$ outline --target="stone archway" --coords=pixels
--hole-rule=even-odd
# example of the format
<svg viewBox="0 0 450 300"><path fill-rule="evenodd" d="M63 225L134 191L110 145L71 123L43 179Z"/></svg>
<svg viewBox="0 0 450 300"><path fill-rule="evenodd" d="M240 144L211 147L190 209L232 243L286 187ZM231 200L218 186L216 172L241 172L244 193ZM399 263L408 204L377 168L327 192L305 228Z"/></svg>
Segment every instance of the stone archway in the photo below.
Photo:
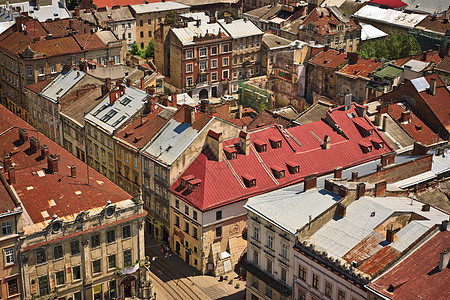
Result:
<svg viewBox="0 0 450 300"><path fill-rule="evenodd" d="M200 100L207 99L209 98L208 91L207 89L202 89L199 93L199 98Z"/></svg>
<svg viewBox="0 0 450 300"><path fill-rule="evenodd" d="M136 285L137 281L135 277L133 276L128 276L124 278L123 278L120 283L120 294L122 298L131 298L136 296Z"/></svg>

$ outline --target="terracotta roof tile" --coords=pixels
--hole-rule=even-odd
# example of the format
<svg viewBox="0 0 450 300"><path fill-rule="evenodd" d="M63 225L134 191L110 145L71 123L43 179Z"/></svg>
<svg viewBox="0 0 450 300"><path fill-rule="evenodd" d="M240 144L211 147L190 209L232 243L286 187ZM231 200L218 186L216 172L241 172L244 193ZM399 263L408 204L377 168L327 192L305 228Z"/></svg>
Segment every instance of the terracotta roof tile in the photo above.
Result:
<svg viewBox="0 0 450 300"><path fill-rule="evenodd" d="M329 49L326 51L321 51L308 62L312 64L323 67L332 69L336 69L347 61L347 54L343 53L339 53L339 51L333 49Z"/></svg>
<svg viewBox="0 0 450 300"><path fill-rule="evenodd" d="M353 64L348 64L342 68L336 73L339 74L354 78L361 77L365 79L369 80L369 74L373 72L378 68L381 66L381 62L373 59L366 59L359 57L357 63Z"/></svg>
<svg viewBox="0 0 450 300"><path fill-rule="evenodd" d="M336 26L341 22L328 8L324 8L315 8L305 19L302 23L303 26L307 26L308 23L314 23L316 31L319 35L332 35L336 34ZM352 31L359 30L362 28L353 20L348 20L350 21L345 23L347 27L346 30L351 32Z"/></svg>
<svg viewBox="0 0 450 300"><path fill-rule="evenodd" d="M44 87L46 87L53 79L49 78L51 79L46 79L33 84L28 85L25 87L32 91L36 93L40 93Z"/></svg>
<svg viewBox="0 0 450 300"><path fill-rule="evenodd" d="M442 82L436 74L435 74L424 77L429 84L431 78L436 79L436 92L434 96L427 90L420 92L421 97L422 97L444 126L450 131L450 93Z"/></svg>

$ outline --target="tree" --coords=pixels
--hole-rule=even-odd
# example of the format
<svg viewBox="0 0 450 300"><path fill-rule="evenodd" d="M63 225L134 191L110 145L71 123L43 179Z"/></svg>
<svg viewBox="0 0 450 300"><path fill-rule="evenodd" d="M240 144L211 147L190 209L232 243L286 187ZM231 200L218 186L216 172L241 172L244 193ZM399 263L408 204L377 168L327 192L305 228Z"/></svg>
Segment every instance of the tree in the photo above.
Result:
<svg viewBox="0 0 450 300"><path fill-rule="evenodd" d="M165 17L164 23L167 25L173 25L175 22L175 12L172 10L168 12Z"/></svg>
<svg viewBox="0 0 450 300"><path fill-rule="evenodd" d="M131 48L129 52L133 55L140 55L140 50L136 42L134 42L131 46Z"/></svg>
<svg viewBox="0 0 450 300"><path fill-rule="evenodd" d="M154 58L154 54L155 46L154 40L151 40L146 48L144 53L144 57L142 57L147 59L151 57L152 58Z"/></svg>
<svg viewBox="0 0 450 300"><path fill-rule="evenodd" d="M412 54L418 54L421 50L420 46L417 40L410 34L399 34L397 35L393 35L384 40L368 41L362 42L358 51L361 57L368 58L383 58L393 60L406 57Z"/></svg>

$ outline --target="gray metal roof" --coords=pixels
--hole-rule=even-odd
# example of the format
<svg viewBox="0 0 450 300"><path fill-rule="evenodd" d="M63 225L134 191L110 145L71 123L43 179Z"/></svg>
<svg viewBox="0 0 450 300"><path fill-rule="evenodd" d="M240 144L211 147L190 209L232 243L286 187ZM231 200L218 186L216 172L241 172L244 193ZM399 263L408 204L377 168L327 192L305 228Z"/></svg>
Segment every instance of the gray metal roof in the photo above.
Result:
<svg viewBox="0 0 450 300"><path fill-rule="evenodd" d="M66 19L71 17L70 13L65 7L62 1L56 0L51 0L51 5L41 5L38 10L36 5L32 5L36 1L26 1L15 3L10 3L8 7L19 7L21 10L21 12L28 12L29 16L33 18L37 19L41 22L45 22L48 19L55 19L57 18L62 19ZM1 6L6 8L6 5Z"/></svg>
<svg viewBox="0 0 450 300"><path fill-rule="evenodd" d="M315 218L325 210L342 198L326 190L320 190L314 189L303 192L303 185L295 185L258 196L250 198L244 206L245 208L249 210L293 235L295 235L297 229L307 224L310 220Z"/></svg>
<svg viewBox="0 0 450 300"><path fill-rule="evenodd" d="M424 19L426 18L426 15L418 14L411 13L411 14L406 13L397 10L380 8L375 6L370 5L366 5L359 10L354 14L354 17L362 19L372 20L376 22L391 24L396 26L409 28L413 28Z"/></svg>
<svg viewBox="0 0 450 300"><path fill-rule="evenodd" d="M50 82L47 86L43 88L40 94L46 98L56 103L58 102L58 98L63 96L77 83L87 75L83 71L72 70L66 73L61 73Z"/></svg>
<svg viewBox="0 0 450 300"><path fill-rule="evenodd" d="M183 122L179 122L172 118L165 125L158 133L142 150L169 166L181 155L200 134L204 129L208 127L207 125L203 127L203 129L199 131L193 128L190 124Z"/></svg>
<svg viewBox="0 0 450 300"><path fill-rule="evenodd" d="M85 120L103 129L111 134L131 117L137 113L146 103L148 94L140 90L133 87L125 87L125 93L112 104L114 105L110 105L110 96L105 97L98 105L85 116ZM112 115L112 117L107 117Z"/></svg>
<svg viewBox="0 0 450 300"><path fill-rule="evenodd" d="M374 231L374 228L383 223L396 212L413 213L423 216L426 220L419 220L413 221L396 233L396 239L389 246L401 251L418 239L423 233L434 225L448 219L448 215L432 207L429 212L425 212L421 211L423 203L404 197L363 197L350 204L347 208L345 217L338 219L333 219L328 222L307 239L312 243L320 250L327 251L333 258L341 258L361 241Z"/></svg>
<svg viewBox="0 0 450 300"><path fill-rule="evenodd" d="M191 7L189 6L176 1L169 1L167 2L158 2L145 4L131 5L131 7L137 14L141 14L153 12L159 12L175 10L188 9Z"/></svg>
<svg viewBox="0 0 450 300"><path fill-rule="evenodd" d="M193 40L194 36L205 36L206 33L211 34L216 34L216 35L220 32L228 36L228 35L221 27L218 23L209 23L203 22L198 26L196 26L196 22L195 21L191 22L188 22L187 27L183 28L173 28L172 31L175 35L180 41L183 45L187 45L194 44Z"/></svg>
<svg viewBox="0 0 450 300"><path fill-rule="evenodd" d="M266 32L263 36L262 40L265 45L270 49L268 50L274 50L280 48L289 48L292 41L275 35L267 33Z"/></svg>
<svg viewBox="0 0 450 300"><path fill-rule="evenodd" d="M96 11L94 13L95 15L100 22L116 22L132 20L134 21L135 19L129 7L127 6L122 6L122 7L115 9L108 8L106 11L100 11L102 12Z"/></svg>
<svg viewBox="0 0 450 300"><path fill-rule="evenodd" d="M237 19L228 24L224 20L220 20L218 21L219 23L224 29L233 39L237 39L245 37L249 37L258 35L262 35L265 33L259 29L255 24L250 21L247 21L243 19Z"/></svg>
<svg viewBox="0 0 450 300"><path fill-rule="evenodd" d="M360 23L361 28L361 39L362 41L379 38L388 36L388 34L370 24L362 23Z"/></svg>
<svg viewBox="0 0 450 300"><path fill-rule="evenodd" d="M411 70L415 72L420 72L426 68L430 64L429 62L425 62L417 60L412 59L410 60L404 64L402 65L405 67L411 67Z"/></svg>
<svg viewBox="0 0 450 300"><path fill-rule="evenodd" d="M449 7L449 3L448 0L432 0L434 1L426 0L404 0L402 1L409 5L405 8L405 10L418 12L421 13L421 12L429 14L441 14L446 11Z"/></svg>

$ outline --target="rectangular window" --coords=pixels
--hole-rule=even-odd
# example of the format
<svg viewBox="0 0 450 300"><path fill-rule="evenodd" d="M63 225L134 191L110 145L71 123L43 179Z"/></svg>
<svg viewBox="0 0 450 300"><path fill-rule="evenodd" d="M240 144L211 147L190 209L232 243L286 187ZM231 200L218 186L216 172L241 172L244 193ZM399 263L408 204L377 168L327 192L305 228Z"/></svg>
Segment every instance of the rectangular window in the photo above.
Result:
<svg viewBox="0 0 450 300"><path fill-rule="evenodd" d="M142 30L140 33L140 37L143 38L144 36L144 32Z"/></svg>
<svg viewBox="0 0 450 300"><path fill-rule="evenodd" d="M267 238L267 246L269 249L273 249L274 241L274 236L269 234Z"/></svg>
<svg viewBox="0 0 450 300"><path fill-rule="evenodd" d="M203 60L199 62L199 66L200 70L204 70L207 69L207 60Z"/></svg>
<svg viewBox="0 0 450 300"><path fill-rule="evenodd" d="M325 284L325 295L330 298L332 297L332 284L330 282L326 281Z"/></svg>
<svg viewBox="0 0 450 300"><path fill-rule="evenodd" d="M217 72L213 72L212 74L211 72L211 81L217 81Z"/></svg>
<svg viewBox="0 0 450 300"><path fill-rule="evenodd" d="M211 49L211 55L216 55L217 53L217 46L212 46Z"/></svg>
<svg viewBox="0 0 450 300"><path fill-rule="evenodd" d="M338 290L338 300L344 300L346 299L346 295L344 291L340 290Z"/></svg>
<svg viewBox="0 0 450 300"><path fill-rule="evenodd" d="M185 221L185 227L184 231L189 234L189 222Z"/></svg>
<svg viewBox="0 0 450 300"><path fill-rule="evenodd" d="M96 248L100 246L100 235L98 234L91 237L91 248Z"/></svg>
<svg viewBox="0 0 450 300"><path fill-rule="evenodd" d="M36 258L37 264L45 263L47 261L46 258L46 250L44 249L40 249L36 251Z"/></svg>
<svg viewBox="0 0 450 300"><path fill-rule="evenodd" d="M148 31L148 37L152 37L152 31Z"/></svg>
<svg viewBox="0 0 450 300"><path fill-rule="evenodd" d="M207 48L201 48L199 51L199 56L202 57L206 57L207 55Z"/></svg>
<svg viewBox="0 0 450 300"><path fill-rule="evenodd" d="M259 241L260 233L259 235L260 231L260 228L256 226L253 226L253 238L258 241Z"/></svg>
<svg viewBox="0 0 450 300"><path fill-rule="evenodd" d="M222 211L216 211L216 220L218 220L222 219Z"/></svg>
<svg viewBox="0 0 450 300"><path fill-rule="evenodd" d="M125 239L131 237L131 226L129 225L125 225L127 226L122 227L122 238Z"/></svg>
<svg viewBox="0 0 450 300"><path fill-rule="evenodd" d="M299 278L303 280L304 281L306 281L307 274L307 270L304 266L300 265L299 266Z"/></svg>
<svg viewBox="0 0 450 300"><path fill-rule="evenodd" d="M180 227L180 220L178 216L175 216L175 226Z"/></svg>
<svg viewBox="0 0 450 300"><path fill-rule="evenodd" d="M56 278L56 285L60 285L65 284L65 271L64 270L56 272L55 276Z"/></svg>
<svg viewBox="0 0 450 300"><path fill-rule="evenodd" d="M115 230L111 230L107 232L107 242L108 244L111 243L115 242L116 239L115 232L116 234Z"/></svg>
<svg viewBox="0 0 450 300"><path fill-rule="evenodd" d="M100 260L93 261L92 264L92 273L95 274L100 273L101 271L101 260L99 259Z"/></svg>
<svg viewBox="0 0 450 300"><path fill-rule="evenodd" d="M7 281L8 287L8 296L11 296L19 293L18 289L17 278L15 278Z"/></svg>
<svg viewBox="0 0 450 300"><path fill-rule="evenodd" d="M306 300L306 292L304 290L300 289L298 291L298 300Z"/></svg>
<svg viewBox="0 0 450 300"><path fill-rule="evenodd" d="M272 259L268 258L267 259L267 263L266 268L267 266L266 270L270 273L272 273L273 266L273 262Z"/></svg>
<svg viewBox="0 0 450 300"><path fill-rule="evenodd" d="M282 242L281 256L285 258L288 258L288 246L287 244Z"/></svg>
<svg viewBox="0 0 450 300"><path fill-rule="evenodd" d="M265 294L268 298L272 298L272 291L271 287L267 285L266 287L266 291Z"/></svg>
<svg viewBox="0 0 450 300"><path fill-rule="evenodd" d="M180 200L179 202L178 198L176 201L175 199L175 206L178 210L179 208Z"/></svg>
<svg viewBox="0 0 450 300"><path fill-rule="evenodd" d="M313 279L312 286L317 289L319 288L319 275L313 273Z"/></svg>
<svg viewBox="0 0 450 300"><path fill-rule="evenodd" d="M191 77L187 77L186 81L186 85L187 87L191 87L193 84L193 78Z"/></svg>
<svg viewBox="0 0 450 300"><path fill-rule="evenodd" d="M100 120L106 123L107 122L113 117L117 114L117 111L113 110L110 110L108 113L103 116Z"/></svg>
<svg viewBox="0 0 450 300"><path fill-rule="evenodd" d="M198 231L197 227L193 226L193 235L192 233L193 238L197 239L198 237Z"/></svg>
<svg viewBox="0 0 450 300"><path fill-rule="evenodd" d="M73 294L73 300L82 300L82 297L81 292L77 292Z"/></svg>
<svg viewBox="0 0 450 300"><path fill-rule="evenodd" d="M213 59L212 61L211 59L211 68L213 69L217 68L217 59Z"/></svg>
<svg viewBox="0 0 450 300"><path fill-rule="evenodd" d="M108 256L108 268L111 269L116 268L116 255L112 255Z"/></svg>
<svg viewBox="0 0 450 300"><path fill-rule="evenodd" d="M195 211L193 211L193 219L196 220L197 220L197 212Z"/></svg>
<svg viewBox="0 0 450 300"><path fill-rule="evenodd" d="M124 258L124 267L128 267L132 265L132 254L131 250L127 250L123 252Z"/></svg>
<svg viewBox="0 0 450 300"><path fill-rule="evenodd" d="M32 77L33 76L33 72L31 67L27 67L27 75L28 77Z"/></svg>
<svg viewBox="0 0 450 300"><path fill-rule="evenodd" d="M62 258L64 254L63 253L63 247L62 245L58 245L53 248L53 253L54 257L52 258L57 259Z"/></svg>
<svg viewBox="0 0 450 300"><path fill-rule="evenodd" d="M288 281L287 280L287 270L283 268L281 268L281 280L284 282Z"/></svg>
<svg viewBox="0 0 450 300"><path fill-rule="evenodd" d="M148 19L148 26L152 25L151 24L151 19Z"/></svg>
<svg viewBox="0 0 450 300"><path fill-rule="evenodd" d="M8 222L3 222L2 225L2 232L3 236L10 235L13 233L12 226L12 222L10 221L6 221Z"/></svg>
<svg viewBox="0 0 450 300"><path fill-rule="evenodd" d="M216 227L216 237L222 237L222 227Z"/></svg>
<svg viewBox="0 0 450 300"><path fill-rule="evenodd" d="M80 280L81 278L81 267L79 266L74 266L76 267L72 267L73 279L74 280Z"/></svg>
<svg viewBox="0 0 450 300"><path fill-rule="evenodd" d="M191 59L192 57L192 50L186 50L186 57L187 59Z"/></svg>
<svg viewBox="0 0 450 300"><path fill-rule="evenodd" d="M193 65L192 63L188 63L187 65L186 63L186 71L187 73L191 73L193 70Z"/></svg>
<svg viewBox="0 0 450 300"><path fill-rule="evenodd" d="M44 71L43 67L39 67L38 69L39 73L39 76L43 76L44 75Z"/></svg>
<svg viewBox="0 0 450 300"><path fill-rule="evenodd" d="M229 51L229 45L227 44L223 44L223 52L226 53Z"/></svg>
<svg viewBox="0 0 450 300"><path fill-rule="evenodd" d="M223 58L222 62L222 66L224 67L229 66L229 59L230 58L227 57Z"/></svg>
<svg viewBox="0 0 450 300"><path fill-rule="evenodd" d="M38 278L39 290L40 295L43 296L48 294L49 292L49 287L48 276L46 275Z"/></svg>
<svg viewBox="0 0 450 300"><path fill-rule="evenodd" d="M4 248L5 256L5 263L8 264L14 264L15 262L15 254L14 247Z"/></svg>
<svg viewBox="0 0 450 300"><path fill-rule="evenodd" d="M188 217L189 215L189 208L186 204L185 206L185 213Z"/></svg>
<svg viewBox="0 0 450 300"><path fill-rule="evenodd" d="M51 65L51 73L56 73L56 65Z"/></svg>
<svg viewBox="0 0 450 300"><path fill-rule="evenodd" d="M253 261L255 264L259 264L259 252L257 250L253 249Z"/></svg>
<svg viewBox="0 0 450 300"><path fill-rule="evenodd" d="M228 70L223 70L222 73L222 79L228 79L228 76L229 78Z"/></svg>

